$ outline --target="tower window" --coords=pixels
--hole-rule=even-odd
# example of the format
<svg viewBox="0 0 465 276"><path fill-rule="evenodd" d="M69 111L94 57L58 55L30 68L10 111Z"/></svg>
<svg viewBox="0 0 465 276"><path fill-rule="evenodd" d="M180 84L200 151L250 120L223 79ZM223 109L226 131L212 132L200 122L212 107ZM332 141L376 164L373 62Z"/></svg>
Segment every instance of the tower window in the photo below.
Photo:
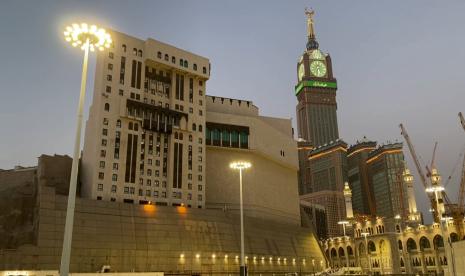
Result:
<svg viewBox="0 0 465 276"><path fill-rule="evenodd" d="M104 108L105 111L109 111L110 109L110 107L109 103L105 103Z"/></svg>

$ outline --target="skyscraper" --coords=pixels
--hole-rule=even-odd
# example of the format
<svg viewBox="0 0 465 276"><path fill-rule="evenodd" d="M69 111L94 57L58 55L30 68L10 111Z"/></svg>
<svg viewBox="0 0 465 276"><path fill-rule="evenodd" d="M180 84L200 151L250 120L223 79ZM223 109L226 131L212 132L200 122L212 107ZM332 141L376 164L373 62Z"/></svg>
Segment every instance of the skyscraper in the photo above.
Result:
<svg viewBox="0 0 465 276"><path fill-rule="evenodd" d="M348 168L348 181L353 193L352 199L354 212L361 215L375 215L375 205L372 188L369 184L367 168L367 162L368 156L376 147L377 143L373 141L370 141L364 137L361 141L357 141L356 144L349 147L347 152Z"/></svg>
<svg viewBox="0 0 465 276"><path fill-rule="evenodd" d="M400 214L403 218L407 218L410 213L409 210L407 187L404 183L403 177L404 169L404 158L402 150L402 143L394 143L381 146L374 150L370 153L366 162L367 164L370 185L373 191L373 196L376 203L376 215L384 217L392 218Z"/></svg>
<svg viewBox="0 0 465 276"><path fill-rule="evenodd" d="M306 49L297 64L297 84L294 89L298 102L296 109L297 117L299 144L299 190L301 194L301 200L324 206L327 217L327 228L329 236L336 236L343 232L337 222L346 218L343 191L347 173L347 161L346 156L347 144L339 138L336 109L337 109L336 98L337 83L332 71L332 62L329 55L322 52L319 48L314 29L314 11L306 10L307 20L307 40Z"/></svg>

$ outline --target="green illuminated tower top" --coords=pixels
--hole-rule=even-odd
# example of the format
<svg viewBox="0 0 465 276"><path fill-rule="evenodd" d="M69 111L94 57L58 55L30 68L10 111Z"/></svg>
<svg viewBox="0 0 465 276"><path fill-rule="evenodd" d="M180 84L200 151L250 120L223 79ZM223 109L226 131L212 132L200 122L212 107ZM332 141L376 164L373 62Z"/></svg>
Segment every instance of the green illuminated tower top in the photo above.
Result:
<svg viewBox="0 0 465 276"><path fill-rule="evenodd" d="M299 137L309 142L315 147L326 144L339 138L336 112L337 108L336 99L337 82L333 76L331 59L329 55L322 52L319 48L314 29L314 11L306 9L305 13L307 17L307 39L306 50L300 58L297 64L297 72L298 80L295 89L295 93L299 102L296 109L298 125L298 133Z"/></svg>

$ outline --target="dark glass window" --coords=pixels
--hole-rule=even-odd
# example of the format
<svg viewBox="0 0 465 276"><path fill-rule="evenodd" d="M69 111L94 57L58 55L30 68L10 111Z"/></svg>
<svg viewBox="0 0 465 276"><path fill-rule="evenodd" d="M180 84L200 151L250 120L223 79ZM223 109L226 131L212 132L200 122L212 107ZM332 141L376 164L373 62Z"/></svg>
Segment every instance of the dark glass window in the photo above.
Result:
<svg viewBox="0 0 465 276"><path fill-rule="evenodd" d="M227 130L223 130L222 133L222 146L226 146L229 147L230 145L230 132Z"/></svg>
<svg viewBox="0 0 465 276"><path fill-rule="evenodd" d="M239 147L239 135L237 131L232 131L231 134L231 143L232 147Z"/></svg>
<svg viewBox="0 0 465 276"><path fill-rule="evenodd" d="M241 132L240 135L240 147L243 148L248 148L248 134L244 132Z"/></svg>
<svg viewBox="0 0 465 276"><path fill-rule="evenodd" d="M220 143L220 131L217 129L213 129L212 132L212 139L213 143L212 144L214 145L218 145L219 147Z"/></svg>

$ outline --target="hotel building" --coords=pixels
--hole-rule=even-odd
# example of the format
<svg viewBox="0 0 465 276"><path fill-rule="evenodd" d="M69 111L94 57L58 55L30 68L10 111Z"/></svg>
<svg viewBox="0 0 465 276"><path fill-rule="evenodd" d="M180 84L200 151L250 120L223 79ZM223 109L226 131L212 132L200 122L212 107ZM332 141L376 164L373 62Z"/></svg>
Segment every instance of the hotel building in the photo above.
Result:
<svg viewBox="0 0 465 276"><path fill-rule="evenodd" d="M206 83L209 77L210 64L208 59L177 48L153 39L142 40L114 31L110 31L114 42L110 50L98 54L95 75L94 95L87 122L82 162L82 196L99 200L135 203L147 203L152 202L159 205L183 205L201 208L205 205L205 99Z"/></svg>

